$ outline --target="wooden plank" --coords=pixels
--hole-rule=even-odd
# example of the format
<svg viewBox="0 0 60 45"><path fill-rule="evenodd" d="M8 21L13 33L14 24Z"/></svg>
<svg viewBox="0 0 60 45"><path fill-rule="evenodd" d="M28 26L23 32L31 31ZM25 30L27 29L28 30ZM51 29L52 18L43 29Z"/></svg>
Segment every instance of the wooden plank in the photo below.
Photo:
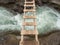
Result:
<svg viewBox="0 0 60 45"><path fill-rule="evenodd" d="M38 35L38 31L36 30L21 30L21 35Z"/></svg>
<svg viewBox="0 0 60 45"><path fill-rule="evenodd" d="M26 3L23 5L36 5L33 3Z"/></svg>
<svg viewBox="0 0 60 45"><path fill-rule="evenodd" d="M36 1L32 0L34 1L25 1L25 3L34 3Z"/></svg>
<svg viewBox="0 0 60 45"><path fill-rule="evenodd" d="M36 10L33 9L24 9L24 12L29 12L27 11L32 12Z"/></svg>
<svg viewBox="0 0 60 45"><path fill-rule="evenodd" d="M34 0L26 0L26 2L28 1L32 2L30 1L36 1Z"/></svg>
<svg viewBox="0 0 60 45"><path fill-rule="evenodd" d="M23 5L26 6L33 6L34 7L36 5Z"/></svg>
<svg viewBox="0 0 60 45"><path fill-rule="evenodd" d="M23 25L26 26L36 26L37 25L36 22L23 22Z"/></svg>
<svg viewBox="0 0 60 45"><path fill-rule="evenodd" d="M34 19L37 17L35 16L26 16L26 15L22 17L25 19L31 19L29 18Z"/></svg>

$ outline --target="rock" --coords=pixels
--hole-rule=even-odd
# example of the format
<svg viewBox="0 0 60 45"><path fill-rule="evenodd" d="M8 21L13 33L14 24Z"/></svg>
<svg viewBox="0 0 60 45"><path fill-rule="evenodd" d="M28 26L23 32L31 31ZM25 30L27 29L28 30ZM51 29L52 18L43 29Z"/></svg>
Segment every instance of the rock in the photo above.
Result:
<svg viewBox="0 0 60 45"><path fill-rule="evenodd" d="M0 6L3 6L10 9L15 11L16 12L23 13L24 5L24 0L0 0ZM58 6L59 10L60 9L58 5L59 5L60 5L60 0L36 0L36 5L42 6L44 4L48 5L48 3L53 3L57 4L57 5L51 4L54 5L54 7Z"/></svg>
<svg viewBox="0 0 60 45"><path fill-rule="evenodd" d="M16 35L20 35L20 31L17 30L13 31L12 30L6 31L7 30L1 32L0 30L0 36L8 35L9 34Z"/></svg>
<svg viewBox="0 0 60 45"><path fill-rule="evenodd" d="M54 8L59 11L60 11L60 0L49 0L49 6Z"/></svg>
<svg viewBox="0 0 60 45"><path fill-rule="evenodd" d="M15 2L17 0L0 0L0 3L4 3Z"/></svg>
<svg viewBox="0 0 60 45"><path fill-rule="evenodd" d="M49 0L42 0L42 2L49 2Z"/></svg>
<svg viewBox="0 0 60 45"><path fill-rule="evenodd" d="M56 32L54 33L53 33L49 35L42 38L40 38L40 41L41 45L60 45L60 32Z"/></svg>
<svg viewBox="0 0 60 45"><path fill-rule="evenodd" d="M42 0L36 0L36 5L42 6L43 5Z"/></svg>
<svg viewBox="0 0 60 45"><path fill-rule="evenodd" d="M8 35L3 36L0 41L0 44L3 45L18 45L19 43L19 42L15 35L8 34Z"/></svg>
<svg viewBox="0 0 60 45"><path fill-rule="evenodd" d="M10 9L20 13L22 13L24 8L24 0L1 0L0 2L0 6L3 6ZM42 5L42 1L40 0L36 0L36 5L40 5L38 6Z"/></svg>
<svg viewBox="0 0 60 45"><path fill-rule="evenodd" d="M18 5L21 4L17 2L19 1L13 0L1 0L0 2L0 6L2 6L15 11L15 12L19 12L19 13L23 12L23 6L22 8L23 5L23 1L22 3L21 1L22 5Z"/></svg>
<svg viewBox="0 0 60 45"><path fill-rule="evenodd" d="M49 36L47 40L48 44L46 45L60 45L60 32L56 33L55 33Z"/></svg>
<svg viewBox="0 0 60 45"><path fill-rule="evenodd" d="M50 0L51 3L54 3L60 5L60 0Z"/></svg>
<svg viewBox="0 0 60 45"><path fill-rule="evenodd" d="M39 41L40 45L60 45L60 31L56 31L58 32L53 32L42 37L39 37ZM20 38L19 40L20 36L18 37L17 35L17 39L15 35L9 34L1 37L0 38L0 45L19 45L19 44ZM23 38L26 40L25 42L26 44L32 43L33 44L34 43L34 45L35 45L34 41L33 40L30 36L30 38L28 37ZM32 40L33 42L33 43L31 42ZM28 41L27 43L26 41L27 41ZM31 40L29 40L29 39L30 39Z"/></svg>

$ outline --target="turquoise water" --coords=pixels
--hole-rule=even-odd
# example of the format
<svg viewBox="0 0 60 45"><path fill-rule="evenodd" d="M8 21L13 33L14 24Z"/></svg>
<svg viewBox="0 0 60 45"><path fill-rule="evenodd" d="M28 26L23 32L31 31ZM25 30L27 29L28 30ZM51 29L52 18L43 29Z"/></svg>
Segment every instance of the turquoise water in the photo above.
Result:
<svg viewBox="0 0 60 45"><path fill-rule="evenodd" d="M37 30L38 30L40 34L42 34L52 31L53 29L60 28L60 24L59 26L60 22L59 24L60 20L60 13L54 9L50 7L44 6L40 6L42 7L37 7L36 10L36 14L37 20L36 18L37 26ZM16 16L14 16L14 14L6 9L7 8L0 7L0 29L1 31L12 30L21 30L22 29L23 15L24 14L20 14L18 12ZM26 29L29 30L27 29L33 30L31 29L35 27L27 27L26 25L25 29ZM32 13L29 12L25 13L30 15ZM25 20L28 21L32 21L32 19L30 20Z"/></svg>

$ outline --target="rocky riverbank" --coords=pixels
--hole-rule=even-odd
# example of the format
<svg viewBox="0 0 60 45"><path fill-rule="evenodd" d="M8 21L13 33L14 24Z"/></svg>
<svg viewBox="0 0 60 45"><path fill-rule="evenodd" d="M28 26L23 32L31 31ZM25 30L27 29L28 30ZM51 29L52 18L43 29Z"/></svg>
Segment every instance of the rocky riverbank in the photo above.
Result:
<svg viewBox="0 0 60 45"><path fill-rule="evenodd" d="M10 13L7 10L5 10L5 8L9 9L9 11L11 10L12 11L14 12L14 16L16 12L23 13L23 9L24 9L24 0L17 1L17 0L0 0L0 6L6 7L4 8L3 10L2 7L1 7L0 12L1 12L0 14L2 15L0 15L0 20L2 22L2 20L7 19L5 21L3 21L4 24L7 24L8 23L9 24L10 23L10 24L13 24L13 25L16 24L16 22L14 22L14 20L11 20L9 21L8 19L10 19L10 18L12 19L11 17L13 17L13 14L12 13ZM49 24L51 25L50 23L53 21L52 19L53 19L52 17L48 16L49 18L48 19L51 19L52 21L50 21L48 20L49 23L46 23L47 25L45 26L46 28L43 27L42 29L44 28L44 31L42 30L43 33L46 32L46 31L49 32L43 35L39 35L39 41L41 45L60 45L60 31L57 30L55 31L50 30L51 32L48 31L47 29L49 29L50 26L49 26ZM7 29L5 29L5 31L3 31L4 29L3 28L7 28L8 26L6 27L7 26L2 24L0 25L0 30L2 28L3 30L2 30L3 32L0 31L0 45L19 45L19 41L20 41L20 31L17 31L17 30L7 30ZM36 0L36 5L38 5L38 6L43 6L43 5L46 5L50 7L52 7L55 8L57 10L60 11L60 0ZM52 11L52 9L49 8L45 10L46 12L44 14L42 14L42 17L44 17L46 15L46 17L47 17L47 15L46 14L53 15L54 18L54 21L56 19L55 17L57 17L57 15L59 15L57 12L55 13L55 11ZM27 38L30 39L30 38L32 39L31 37L33 37L32 35L31 37L26 36L24 39L27 39ZM40 12L45 11L43 10L45 7L43 7L43 9L42 8L40 8L42 10L38 12L39 14ZM25 45L27 45L29 43L30 44L31 42L27 42ZM14 26L9 26L9 29ZM40 22L38 23L39 26L41 24ZM38 16L39 18L38 18L39 20L38 21L39 21L41 16L40 17ZM17 19L20 25L20 23L19 20ZM23 19L20 17L19 18L21 18L20 21ZM16 27L11 29L16 29ZM50 10L50 13L47 13ZM59 24L58 24L58 27L60 23L58 22ZM18 17L15 16L16 18L18 18ZM44 22L42 25L45 24ZM1 9L4 11L1 11ZM45 21L45 20L42 20L42 21ZM47 12L46 10L48 10ZM5 12L4 14L3 12ZM52 14L51 12L53 12ZM5 17L5 15L7 16ZM1 17L3 17L2 19ZM58 19L57 21L59 21ZM47 21L47 18L46 18ZM8 14L10 14L8 15ZM12 21L10 22L10 21ZM6 22L8 22L6 23ZM38 9L39 10L39 9ZM41 15L41 14L40 15ZM45 14L45 15L44 14ZM57 15L56 14L57 14ZM18 16L19 16L19 15ZM44 15L44 16L43 16ZM55 17L54 17L55 16ZM58 17L59 18L59 17ZM42 18L43 19L43 18ZM8 21L7 20L8 20ZM13 22L14 22L14 23ZM55 22L54 22L55 23ZM3 25L3 26L2 26ZM52 25L53 26L53 25ZM20 27L19 27L20 28ZM41 31L40 31L41 32ZM28 40L29 41L29 40ZM32 40L33 41L33 40ZM34 42L33 43L34 43Z"/></svg>
<svg viewBox="0 0 60 45"><path fill-rule="evenodd" d="M0 6L3 6L10 9L14 10L16 12L23 13L24 5L24 0L18 0L20 1L16 0L0 0ZM58 0L36 0L36 5L40 6L44 5L48 5L55 8L55 9L60 10L60 1Z"/></svg>
<svg viewBox="0 0 60 45"><path fill-rule="evenodd" d="M53 32L48 35L45 35L45 36L39 36L39 43L40 43L40 45L60 45L60 31L57 31L57 32ZM8 34L0 37L0 45L19 45L19 41L20 41L20 36L17 36L13 34ZM33 38L30 37L30 38L26 36L26 37L24 38L26 40L24 42L25 45L28 45L29 44L29 45L32 44L32 42L31 41L33 41L33 43L35 43L35 41L33 40ZM26 44L25 44L26 43ZM35 45L35 44L34 45Z"/></svg>

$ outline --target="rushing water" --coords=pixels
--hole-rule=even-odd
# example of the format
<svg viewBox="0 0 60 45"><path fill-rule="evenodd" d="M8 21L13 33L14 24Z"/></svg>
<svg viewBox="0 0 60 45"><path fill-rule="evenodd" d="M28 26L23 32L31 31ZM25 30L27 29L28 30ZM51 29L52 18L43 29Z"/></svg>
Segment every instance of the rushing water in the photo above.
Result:
<svg viewBox="0 0 60 45"><path fill-rule="evenodd" d="M46 33L52 31L53 29L60 28L60 13L54 9L46 6L41 6L43 7L37 7L36 11L36 15L37 19L36 18L37 26L37 30L38 30L40 34ZM18 12L16 16L14 16L14 14L6 9L7 8L0 7L0 29L1 31L14 30L21 30L22 29L23 15L24 14L20 14ZM34 29L33 25L32 27L27 27L26 25L25 29L29 30L27 29L32 30L33 27ZM27 14L31 15L32 14L28 12L25 14ZM30 20L27 19L26 21L32 21L32 19Z"/></svg>

